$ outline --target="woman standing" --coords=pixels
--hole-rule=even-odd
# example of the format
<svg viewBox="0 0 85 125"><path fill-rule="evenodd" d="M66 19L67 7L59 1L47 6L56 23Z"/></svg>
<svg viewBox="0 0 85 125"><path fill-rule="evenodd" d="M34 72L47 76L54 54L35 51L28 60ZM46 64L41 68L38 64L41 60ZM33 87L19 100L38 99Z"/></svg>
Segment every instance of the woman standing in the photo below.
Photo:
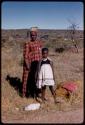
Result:
<svg viewBox="0 0 85 125"><path fill-rule="evenodd" d="M22 77L23 85L23 96L27 96L25 95L35 97L37 94L37 90L36 86L35 75L37 68L38 63L42 56L41 53L42 45L41 41L37 39L37 29L35 28L31 28L30 35L30 41L25 43L24 50L23 54L24 58L23 74L23 79Z"/></svg>

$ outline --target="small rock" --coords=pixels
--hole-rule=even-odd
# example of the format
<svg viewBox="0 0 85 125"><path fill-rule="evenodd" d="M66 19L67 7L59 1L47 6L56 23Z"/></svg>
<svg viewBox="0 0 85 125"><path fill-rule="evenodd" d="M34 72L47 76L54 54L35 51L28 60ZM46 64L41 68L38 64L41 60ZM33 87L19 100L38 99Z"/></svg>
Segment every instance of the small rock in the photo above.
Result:
<svg viewBox="0 0 85 125"><path fill-rule="evenodd" d="M19 111L19 108L16 107L15 109L18 111Z"/></svg>

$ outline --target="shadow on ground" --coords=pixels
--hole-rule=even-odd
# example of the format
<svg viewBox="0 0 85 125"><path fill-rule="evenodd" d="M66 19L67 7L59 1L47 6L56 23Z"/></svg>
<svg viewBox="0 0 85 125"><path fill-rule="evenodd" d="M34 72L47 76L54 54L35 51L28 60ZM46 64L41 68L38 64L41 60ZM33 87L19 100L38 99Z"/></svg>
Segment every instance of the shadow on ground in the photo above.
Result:
<svg viewBox="0 0 85 125"><path fill-rule="evenodd" d="M11 77L9 74L8 76L7 74L6 79L13 88L14 86L14 89L18 92L19 96L23 97L22 96L22 83L20 79L21 78L15 77Z"/></svg>
<svg viewBox="0 0 85 125"><path fill-rule="evenodd" d="M22 93L23 87L23 85L21 80L19 80L21 79L17 77L13 77L9 75L8 76L7 74L6 79L11 86L18 92L19 96L23 97L23 91ZM33 81L32 83L29 81L30 84L27 84L26 97L25 95L26 98L30 97L34 98L34 96L32 96L32 95L34 91L32 91L36 88L33 87L35 87L33 83L32 85ZM36 91L38 92L36 93L41 93L41 91L37 89Z"/></svg>

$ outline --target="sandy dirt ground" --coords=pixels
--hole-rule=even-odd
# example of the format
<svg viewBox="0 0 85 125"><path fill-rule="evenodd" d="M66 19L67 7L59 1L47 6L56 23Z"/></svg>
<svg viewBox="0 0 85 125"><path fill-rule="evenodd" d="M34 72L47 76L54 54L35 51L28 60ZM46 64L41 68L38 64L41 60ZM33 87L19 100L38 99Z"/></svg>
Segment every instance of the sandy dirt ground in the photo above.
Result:
<svg viewBox="0 0 85 125"><path fill-rule="evenodd" d="M3 121L1 122L8 123L82 123L84 118L83 117L83 110L84 109L80 108L79 109L71 111L64 111L66 112L62 111L53 111L45 112L47 111L43 112L43 111L37 114L37 113L33 111L33 114L32 112L30 113L25 113L27 114L22 113L22 117L20 113L17 113L18 117L15 116L17 115L13 115L9 117L4 116L3 119Z"/></svg>

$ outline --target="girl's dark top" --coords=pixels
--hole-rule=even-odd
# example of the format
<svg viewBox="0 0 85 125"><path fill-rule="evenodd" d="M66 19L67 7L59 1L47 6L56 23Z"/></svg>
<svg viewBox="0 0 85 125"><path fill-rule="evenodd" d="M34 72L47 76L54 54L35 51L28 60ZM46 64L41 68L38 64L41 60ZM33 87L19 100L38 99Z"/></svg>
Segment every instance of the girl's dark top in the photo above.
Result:
<svg viewBox="0 0 85 125"><path fill-rule="evenodd" d="M50 60L46 59L48 60L42 60L41 65L42 66L44 64L50 64Z"/></svg>

